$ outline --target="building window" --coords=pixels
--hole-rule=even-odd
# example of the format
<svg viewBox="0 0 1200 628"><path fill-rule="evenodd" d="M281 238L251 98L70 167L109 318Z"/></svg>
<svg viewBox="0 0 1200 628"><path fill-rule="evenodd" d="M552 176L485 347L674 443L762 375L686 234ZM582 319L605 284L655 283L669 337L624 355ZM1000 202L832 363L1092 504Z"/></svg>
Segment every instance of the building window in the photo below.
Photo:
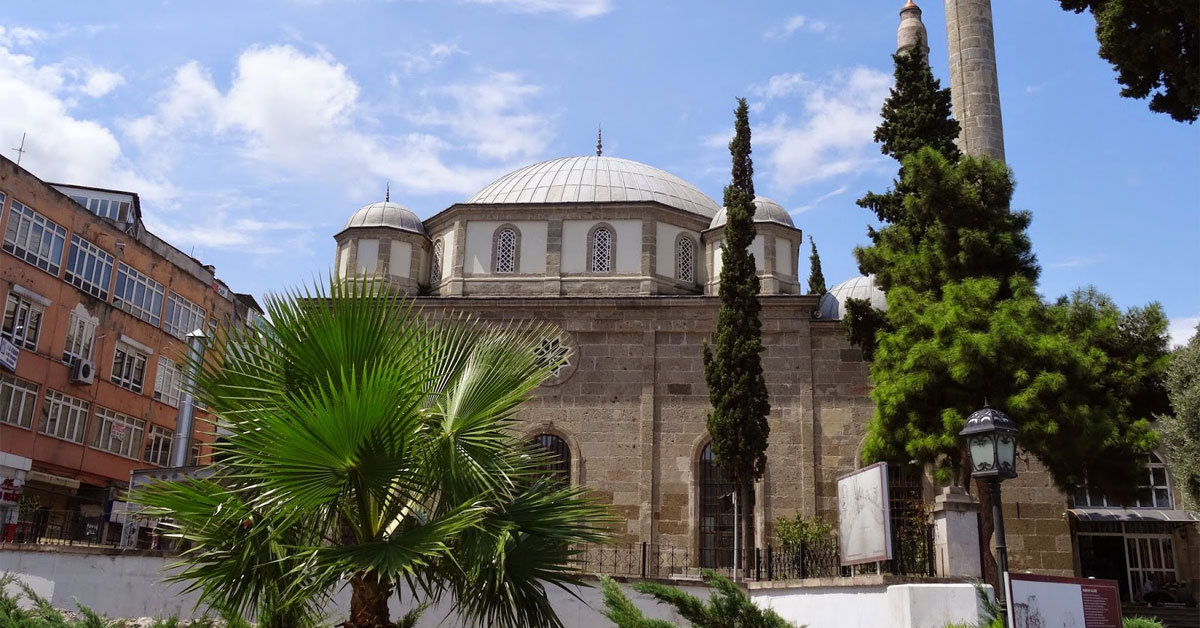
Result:
<svg viewBox="0 0 1200 628"><path fill-rule="evenodd" d="M606 225L599 225L592 229L589 239L589 270L594 273L607 273L613 271L613 257L615 246L615 239L612 229Z"/></svg>
<svg viewBox="0 0 1200 628"><path fill-rule="evenodd" d="M163 285L123 263L119 263L113 302L120 308L155 326L159 326L163 303L164 291Z"/></svg>
<svg viewBox="0 0 1200 628"><path fill-rule="evenodd" d="M13 199L10 205L10 213L4 239L3 250L55 276L59 275L65 242L66 232L64 228Z"/></svg>
<svg viewBox="0 0 1200 628"><path fill-rule="evenodd" d="M178 407L180 402L182 377L181 371L175 362L163 356L159 356L153 395L155 399L174 407Z"/></svg>
<svg viewBox="0 0 1200 628"><path fill-rule="evenodd" d="M139 394L142 392L147 359L146 355L126 345L118 343L115 349L112 371L110 378L111 382Z"/></svg>
<svg viewBox="0 0 1200 628"><path fill-rule="evenodd" d="M41 433L80 444L84 441L87 416L90 406L89 402L52 390L48 390L43 404L42 421L40 429Z"/></svg>
<svg viewBox="0 0 1200 628"><path fill-rule="evenodd" d="M543 433L534 436L532 440L546 451L549 456L545 469L547 475L554 477L566 485L571 483L571 454L569 446L564 439L554 434Z"/></svg>
<svg viewBox="0 0 1200 628"><path fill-rule="evenodd" d="M77 235L73 235L64 279L84 291L102 300L108 300L114 265L114 257Z"/></svg>
<svg viewBox="0 0 1200 628"><path fill-rule="evenodd" d="M1128 506L1139 508L1171 509L1173 505L1171 494L1170 481L1165 463L1156 454L1150 453L1147 458L1142 482L1139 484L1136 501ZM1082 489L1075 494L1072 501L1075 507L1105 507L1120 508L1125 506L1108 498L1097 490Z"/></svg>
<svg viewBox="0 0 1200 628"><path fill-rule="evenodd" d="M36 351L39 334L44 311L43 306L26 299L11 291L7 299L2 329L0 327L0 336L17 346L32 351Z"/></svg>
<svg viewBox="0 0 1200 628"><path fill-rule="evenodd" d="M357 267L357 273L361 275L372 275L376 273L378 269L379 245L379 240L375 239L359 239L357 243L356 261Z"/></svg>
<svg viewBox="0 0 1200 628"><path fill-rule="evenodd" d="M442 260L444 252L444 241L440 239L434 243L430 272L430 277L431 285L435 286L441 283L442 275Z"/></svg>
<svg viewBox="0 0 1200 628"><path fill-rule="evenodd" d="M81 359L85 360L90 359L97 322L93 320L85 319L72 312L70 316L63 356L63 361L73 365L76 361Z"/></svg>
<svg viewBox="0 0 1200 628"><path fill-rule="evenodd" d="M92 431L91 446L97 449L129 458L136 458L142 443L145 429L145 422L141 420L98 406L95 412Z"/></svg>
<svg viewBox="0 0 1200 628"><path fill-rule="evenodd" d="M676 244L676 278L684 282L693 283L695 279L695 244L691 237L685 234L680 234L677 239Z"/></svg>
<svg viewBox="0 0 1200 628"><path fill-rule="evenodd" d="M555 337L543 339L534 351L538 365L544 368L553 368L550 374L551 377L558 377L570 364L570 349L560 335Z"/></svg>
<svg viewBox="0 0 1200 628"><path fill-rule="evenodd" d="M146 441L143 456L143 461L162 467L168 466L170 459L171 443L173 435L173 431L157 425L151 425Z"/></svg>
<svg viewBox="0 0 1200 628"><path fill-rule="evenodd" d="M167 301L165 318L163 322L163 329L169 333L179 338L184 338L188 334L197 330L203 330L206 320L206 310L174 292L170 292Z"/></svg>
<svg viewBox="0 0 1200 628"><path fill-rule="evenodd" d="M131 207L131 202L112 199L100 199L74 195L70 198L90 211L100 217L123 223L132 223L134 218L130 211Z"/></svg>
<svg viewBox="0 0 1200 628"><path fill-rule="evenodd" d="M0 374L0 422L31 430L34 411L39 389L38 384L7 375Z"/></svg>
<svg viewBox="0 0 1200 628"><path fill-rule="evenodd" d="M516 273L519 269L519 252L520 236L515 227L503 227L496 232L494 239L493 262L493 269L495 273Z"/></svg>
<svg viewBox="0 0 1200 628"><path fill-rule="evenodd" d="M697 470L700 514L699 525L701 566L710 568L731 567L733 562L734 511L732 497L736 487L717 466L710 443L702 449Z"/></svg>

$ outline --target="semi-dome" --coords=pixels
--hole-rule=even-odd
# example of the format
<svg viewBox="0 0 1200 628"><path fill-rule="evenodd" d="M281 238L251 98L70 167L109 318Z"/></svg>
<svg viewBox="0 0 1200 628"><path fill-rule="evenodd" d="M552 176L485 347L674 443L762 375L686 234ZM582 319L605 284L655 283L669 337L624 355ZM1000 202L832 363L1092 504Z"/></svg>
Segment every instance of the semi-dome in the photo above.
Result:
<svg viewBox="0 0 1200 628"><path fill-rule="evenodd" d="M665 171L635 161L605 156L586 156L553 159L521 168L503 176L470 198L468 204L582 203L599 202L655 201L664 205L710 218L720 209L713 200L692 185Z"/></svg>
<svg viewBox="0 0 1200 628"><path fill-rule="evenodd" d="M357 210L346 223L344 229L363 227L386 227L426 235L425 229L421 221L414 212L396 203L386 201L370 203Z"/></svg>
<svg viewBox="0 0 1200 628"><path fill-rule="evenodd" d="M845 312L845 301L851 298L868 300L873 308L886 311L887 305L885 293L876 285L874 275L867 275L852 278L835 286L822 296L819 305L820 318L826 320L840 320Z"/></svg>
<svg viewBox="0 0 1200 628"><path fill-rule="evenodd" d="M755 210L754 222L759 223L772 222L795 228L794 223L790 215L781 205L766 197L756 196L754 200ZM709 228L715 228L725 225L727 220L726 208L722 207L713 217Z"/></svg>

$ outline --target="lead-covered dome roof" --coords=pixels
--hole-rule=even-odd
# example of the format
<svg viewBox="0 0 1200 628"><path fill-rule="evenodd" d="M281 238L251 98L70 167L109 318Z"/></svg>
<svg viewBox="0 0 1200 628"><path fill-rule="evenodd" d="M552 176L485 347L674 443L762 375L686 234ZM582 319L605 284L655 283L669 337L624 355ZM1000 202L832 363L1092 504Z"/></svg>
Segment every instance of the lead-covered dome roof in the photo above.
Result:
<svg viewBox="0 0 1200 628"><path fill-rule="evenodd" d="M755 206L754 223L764 223L771 222L781 224L795 229L794 223L790 215L781 205L766 197L756 196L754 200ZM727 221L727 210L722 206L714 216L710 224L710 229L725 225Z"/></svg>
<svg viewBox="0 0 1200 628"><path fill-rule="evenodd" d="M845 312L845 301L851 298L868 300L873 308L880 310L886 310L887 306L886 295L876 284L874 275L867 275L852 278L836 285L821 297L819 304L820 318L826 320L840 320Z"/></svg>
<svg viewBox="0 0 1200 628"><path fill-rule="evenodd" d="M390 202L375 202L364 206L356 211L347 222L344 229L360 227L386 227L426 235L426 231L421 221L414 212L398 204Z"/></svg>
<svg viewBox="0 0 1200 628"><path fill-rule="evenodd" d="M601 156L555 158L521 168L503 176L470 198L467 204L579 203L637 201L655 201L667 206L710 218L719 210L718 205L700 190L672 174L645 164L620 158Z"/></svg>

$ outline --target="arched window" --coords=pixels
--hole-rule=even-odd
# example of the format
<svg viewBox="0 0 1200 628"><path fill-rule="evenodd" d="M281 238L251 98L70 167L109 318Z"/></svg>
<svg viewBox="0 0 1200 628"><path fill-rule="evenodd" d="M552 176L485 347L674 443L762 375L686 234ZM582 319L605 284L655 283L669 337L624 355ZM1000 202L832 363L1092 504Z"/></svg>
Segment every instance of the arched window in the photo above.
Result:
<svg viewBox="0 0 1200 628"><path fill-rule="evenodd" d="M551 460L546 469L547 473L556 477L566 484L571 484L571 454L569 446L564 439L554 434L543 433L534 436L532 440L546 450L550 455Z"/></svg>
<svg viewBox="0 0 1200 628"><path fill-rule="evenodd" d="M700 550L701 566L709 568L731 567L733 563L733 546L734 524L733 493L736 485L717 467L710 442L704 446L699 458L697 471L700 515L699 520Z"/></svg>
<svg viewBox="0 0 1200 628"><path fill-rule="evenodd" d="M601 224L591 230L589 241L589 271L595 273L607 273L613 271L613 258L615 247L615 236L610 226Z"/></svg>
<svg viewBox="0 0 1200 628"><path fill-rule="evenodd" d="M498 229L494 236L493 269L494 273L517 273L519 268L519 255L520 235L515 227L506 226Z"/></svg>
<svg viewBox="0 0 1200 628"><path fill-rule="evenodd" d="M441 282L442 276L442 261L444 250L444 240L438 239L434 244L432 255L430 271L430 286L436 286Z"/></svg>
<svg viewBox="0 0 1200 628"><path fill-rule="evenodd" d="M1170 480L1166 465L1158 455L1151 453L1147 457L1142 481L1139 483L1136 501L1126 506L1139 508L1173 509ZM1117 501L1106 496L1097 489L1081 488L1073 497L1073 504L1077 507L1104 507L1119 508L1125 506Z"/></svg>
<svg viewBox="0 0 1200 628"><path fill-rule="evenodd" d="M695 281L695 243L687 234L680 234L677 239L676 246L676 278L682 281L691 283Z"/></svg>

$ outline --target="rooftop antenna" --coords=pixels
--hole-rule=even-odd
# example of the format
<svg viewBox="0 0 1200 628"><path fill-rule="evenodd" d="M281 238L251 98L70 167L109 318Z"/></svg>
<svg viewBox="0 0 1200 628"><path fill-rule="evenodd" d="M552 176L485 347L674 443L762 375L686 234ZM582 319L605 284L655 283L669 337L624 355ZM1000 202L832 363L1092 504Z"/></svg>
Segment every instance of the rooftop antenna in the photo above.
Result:
<svg viewBox="0 0 1200 628"><path fill-rule="evenodd" d="M25 141L27 133L23 132L20 146L12 149L13 150L18 153L18 157L16 163L19 167L24 152L27 152L24 148Z"/></svg>
<svg viewBox="0 0 1200 628"><path fill-rule="evenodd" d="M596 150L596 155L601 157L602 153L602 129L600 125L598 125L598 130Z"/></svg>
<svg viewBox="0 0 1200 628"><path fill-rule="evenodd" d="M390 181L386 183L385 194L385 203L390 201Z"/></svg>

